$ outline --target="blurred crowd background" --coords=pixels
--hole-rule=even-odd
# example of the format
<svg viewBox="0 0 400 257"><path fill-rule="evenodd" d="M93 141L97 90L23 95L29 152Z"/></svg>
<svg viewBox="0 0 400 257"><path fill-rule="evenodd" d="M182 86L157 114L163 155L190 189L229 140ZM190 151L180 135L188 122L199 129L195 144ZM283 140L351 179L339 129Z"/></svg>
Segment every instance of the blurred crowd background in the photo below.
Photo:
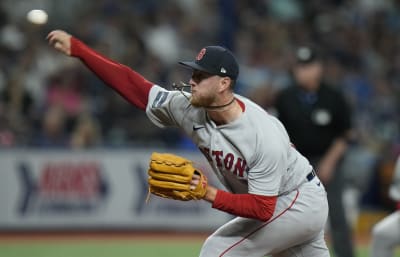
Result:
<svg viewBox="0 0 400 257"><path fill-rule="evenodd" d="M41 148L81 149L145 147L150 146L196 150L180 131L173 129L160 130L149 122L145 114L129 104L105 85L77 60L57 53L47 44L46 36L52 29L63 29L80 39L99 52L134 69L156 84L170 88L173 82L188 81L191 73L176 64L180 60L192 60L203 46L219 44L230 48L236 55L241 66L236 91L250 98L273 114L275 94L289 85L294 50L300 45L309 44L317 46L325 56L325 78L345 93L353 109L357 139L349 151L346 161L349 183L359 188L365 197L364 204L387 208L395 206L385 196L393 161L400 151L400 107L400 0L327 0L323 1L279 0L103 0L2 0L0 4L0 149ZM49 15L48 23L40 25L27 22L26 15L30 9L44 9Z"/></svg>

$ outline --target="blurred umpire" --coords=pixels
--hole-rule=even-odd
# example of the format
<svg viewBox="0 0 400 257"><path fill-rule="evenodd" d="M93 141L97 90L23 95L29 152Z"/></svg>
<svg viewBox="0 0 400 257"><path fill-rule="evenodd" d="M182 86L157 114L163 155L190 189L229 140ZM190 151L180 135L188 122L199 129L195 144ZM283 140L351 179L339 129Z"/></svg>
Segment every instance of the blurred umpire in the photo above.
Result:
<svg viewBox="0 0 400 257"><path fill-rule="evenodd" d="M351 230L346 219L342 198L344 183L344 177L340 169L340 165L347 148L351 133L351 115L349 105L340 91L323 81L323 61L319 53L314 48L303 46L296 49L296 61L293 68L293 85L284 89L278 94L275 105L278 117L285 126L292 141L296 148L311 161L326 189L328 194L330 228L334 252L337 257L354 257Z"/></svg>

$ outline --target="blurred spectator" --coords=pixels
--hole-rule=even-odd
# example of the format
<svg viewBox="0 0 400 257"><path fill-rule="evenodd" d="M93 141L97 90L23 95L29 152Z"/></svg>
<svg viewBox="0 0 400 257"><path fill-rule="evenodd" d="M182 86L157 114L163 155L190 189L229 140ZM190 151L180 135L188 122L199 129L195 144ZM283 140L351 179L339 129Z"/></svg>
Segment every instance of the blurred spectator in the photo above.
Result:
<svg viewBox="0 0 400 257"><path fill-rule="evenodd" d="M3 90L0 90L0 117L1 121L0 134L0 146L11 147L22 146L26 145L28 140L31 135L32 119L32 114L33 100L31 96L24 87L23 82L21 77L16 77L21 74L17 74L8 80L8 82Z"/></svg>
<svg viewBox="0 0 400 257"><path fill-rule="evenodd" d="M84 106L82 92L82 85L80 82L81 80L78 73L72 69L63 69L58 72L50 77L48 86L47 84L44 107L49 106L58 105L62 107L65 111L67 115L71 117L75 117L83 111Z"/></svg>
<svg viewBox="0 0 400 257"><path fill-rule="evenodd" d="M22 84L21 78L14 77L9 80L6 86L0 93L0 99L4 106L4 111L7 115L14 116L24 116L29 117L33 104L33 100L31 96L27 91Z"/></svg>
<svg viewBox="0 0 400 257"><path fill-rule="evenodd" d="M342 161L347 149L352 132L351 121L351 110L343 95L335 88L323 81L323 59L314 47L302 46L296 49L296 61L293 67L293 82L291 86L279 92L276 102L276 108L278 116L286 128L293 144L310 161L327 190L329 209L330 232L336 257L354 257L351 230L348 224L343 201L343 191L345 183L341 166Z"/></svg>
<svg viewBox="0 0 400 257"><path fill-rule="evenodd" d="M87 114L81 114L78 118L74 127L73 128L71 137L70 142L71 148L76 149L88 149L98 147L100 146L102 141L101 136L99 124L94 118Z"/></svg>
<svg viewBox="0 0 400 257"><path fill-rule="evenodd" d="M46 110L43 117L40 121L40 125L37 133L33 139L31 145L35 147L46 148L66 148L69 146L68 137L66 126L67 121L66 114L63 108L57 105L50 105Z"/></svg>

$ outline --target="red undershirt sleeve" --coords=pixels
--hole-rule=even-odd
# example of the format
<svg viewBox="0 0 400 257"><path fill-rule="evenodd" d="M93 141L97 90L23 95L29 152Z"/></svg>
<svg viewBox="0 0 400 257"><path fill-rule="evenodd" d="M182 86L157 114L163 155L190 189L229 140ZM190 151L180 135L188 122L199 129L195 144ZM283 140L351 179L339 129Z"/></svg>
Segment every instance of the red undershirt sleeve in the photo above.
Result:
<svg viewBox="0 0 400 257"><path fill-rule="evenodd" d="M113 61L99 54L74 37L71 37L71 55L80 58L85 65L99 77L102 81L115 90L122 96L132 104L145 111L147 105L149 92L153 84L145 79L143 76L126 66Z"/></svg>
<svg viewBox="0 0 400 257"><path fill-rule="evenodd" d="M272 216L274 212L277 199L277 196L266 196L250 194L233 194L222 190L218 190L216 197L212 205L213 208L238 216L248 218L257 219L265 222L269 220Z"/></svg>

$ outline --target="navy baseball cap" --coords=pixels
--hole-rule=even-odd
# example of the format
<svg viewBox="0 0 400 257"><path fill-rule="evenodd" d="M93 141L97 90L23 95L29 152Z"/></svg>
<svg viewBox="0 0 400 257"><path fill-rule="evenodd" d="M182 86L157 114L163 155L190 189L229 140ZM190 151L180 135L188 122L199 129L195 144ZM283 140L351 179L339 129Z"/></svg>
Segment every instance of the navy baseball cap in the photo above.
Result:
<svg viewBox="0 0 400 257"><path fill-rule="evenodd" d="M315 61L319 60L319 56L316 50L316 49L313 48L308 46L302 46L296 49L296 59L299 64L306 64L311 63Z"/></svg>
<svg viewBox="0 0 400 257"><path fill-rule="evenodd" d="M237 62L232 52L225 48L221 46L208 46L202 49L201 49L196 58L195 61L182 61L178 63L182 65L197 70L203 71L214 75L218 75L222 77L226 76L232 78L230 79L236 80L238 76L239 72L239 67Z"/></svg>

